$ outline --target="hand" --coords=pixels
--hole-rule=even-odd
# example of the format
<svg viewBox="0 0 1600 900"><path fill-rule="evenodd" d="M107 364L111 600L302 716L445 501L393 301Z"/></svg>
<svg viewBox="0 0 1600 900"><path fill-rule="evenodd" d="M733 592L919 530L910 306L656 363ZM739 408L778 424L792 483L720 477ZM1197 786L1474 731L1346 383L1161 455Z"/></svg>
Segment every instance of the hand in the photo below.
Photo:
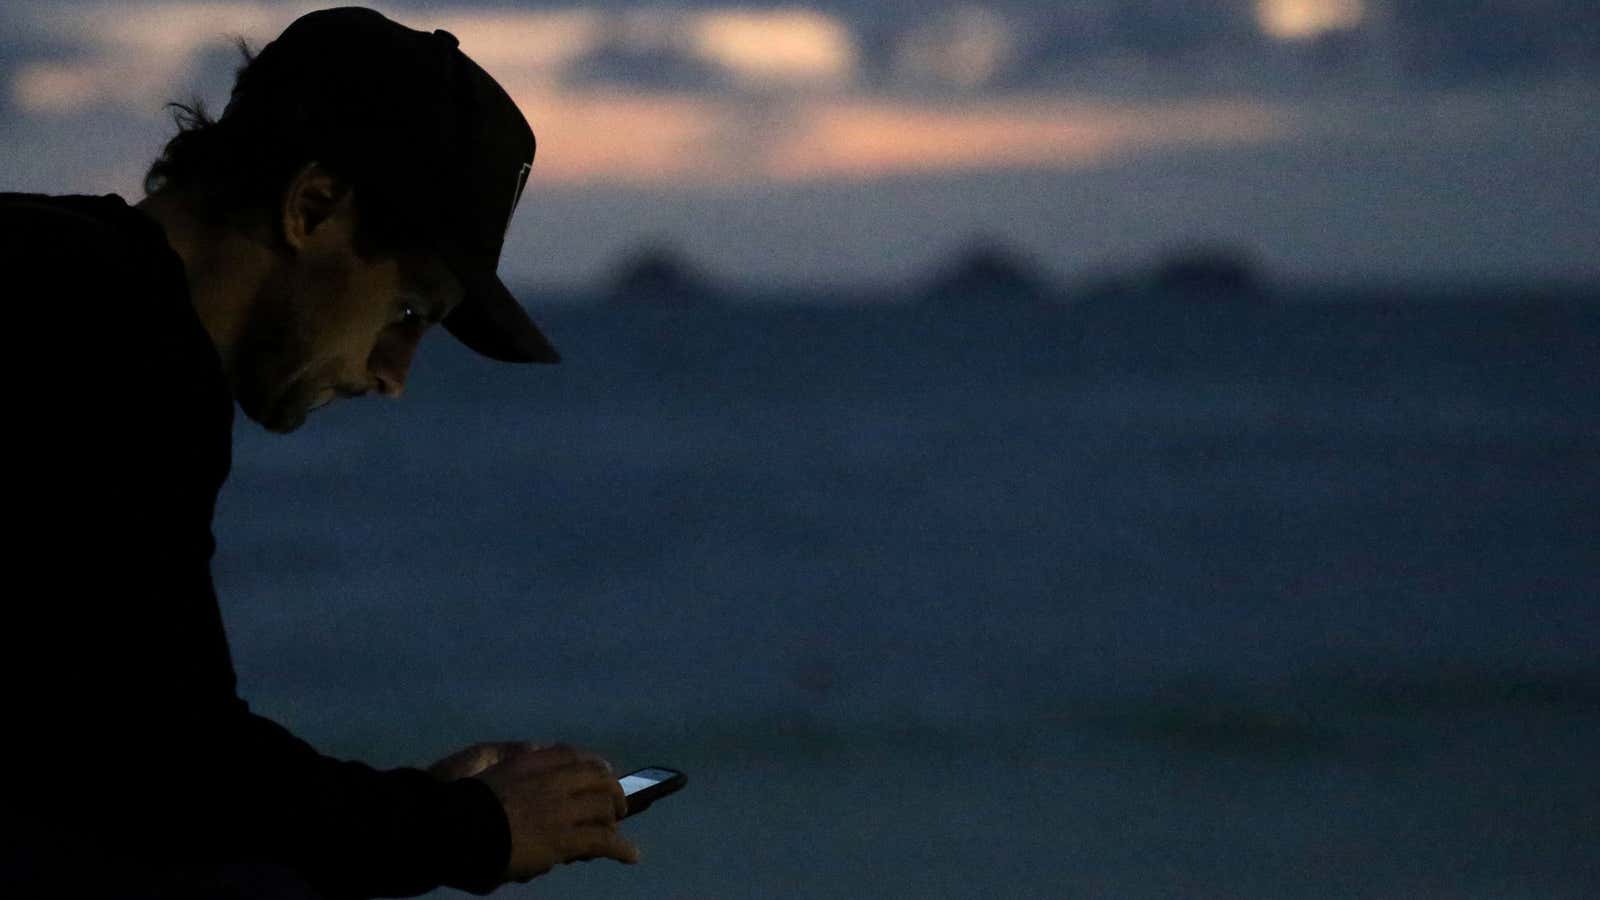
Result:
<svg viewBox="0 0 1600 900"><path fill-rule="evenodd" d="M477 745L435 765L450 763L460 771L491 757L493 761L471 776L487 783L501 802L510 826L512 850L504 880L524 882L550 871L556 864L607 858L630 864L638 863L639 851L616 831L616 824L627 812L627 801L610 765L598 756L563 745L541 747L531 744ZM478 756L462 756L476 749Z"/></svg>
<svg viewBox="0 0 1600 900"><path fill-rule="evenodd" d="M491 766L496 764L509 755L539 749L538 745L522 742L488 742L471 745L429 766L426 771L443 781L450 781L476 775Z"/></svg>

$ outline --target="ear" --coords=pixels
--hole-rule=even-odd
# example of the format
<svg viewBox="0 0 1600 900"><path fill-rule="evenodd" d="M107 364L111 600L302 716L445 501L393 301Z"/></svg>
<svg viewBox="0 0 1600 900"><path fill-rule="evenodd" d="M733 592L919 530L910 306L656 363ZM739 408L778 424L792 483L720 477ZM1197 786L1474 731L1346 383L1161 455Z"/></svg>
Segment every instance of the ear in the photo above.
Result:
<svg viewBox="0 0 1600 900"><path fill-rule="evenodd" d="M284 193L281 212L282 233L286 242L293 251L300 252L318 231L342 213L348 215L352 193L347 183L318 162L311 162L304 165L290 181Z"/></svg>

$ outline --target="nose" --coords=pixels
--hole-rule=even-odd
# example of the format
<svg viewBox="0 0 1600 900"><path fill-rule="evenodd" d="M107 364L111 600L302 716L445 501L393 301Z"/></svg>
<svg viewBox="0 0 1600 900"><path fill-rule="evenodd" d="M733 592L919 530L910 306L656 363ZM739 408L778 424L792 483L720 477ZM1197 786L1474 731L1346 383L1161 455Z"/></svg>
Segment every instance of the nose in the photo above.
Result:
<svg viewBox="0 0 1600 900"><path fill-rule="evenodd" d="M402 396L408 372L417 348L418 340L410 337L386 336L373 350L368 367L376 389L384 396L397 399Z"/></svg>
<svg viewBox="0 0 1600 900"><path fill-rule="evenodd" d="M376 390L382 395L396 400L402 396L404 388L403 375L399 378L392 378L378 373L374 373L377 380Z"/></svg>

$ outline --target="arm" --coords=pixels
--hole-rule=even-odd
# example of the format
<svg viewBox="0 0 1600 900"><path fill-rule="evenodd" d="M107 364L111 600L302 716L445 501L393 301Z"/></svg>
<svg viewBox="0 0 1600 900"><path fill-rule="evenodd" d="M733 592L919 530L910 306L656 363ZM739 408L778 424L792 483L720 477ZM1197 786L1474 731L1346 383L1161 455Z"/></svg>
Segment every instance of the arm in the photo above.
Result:
<svg viewBox="0 0 1600 900"><path fill-rule="evenodd" d="M411 896L444 884L482 893L498 884L510 851L507 820L493 792L477 778L447 783L416 769L385 771L324 756L277 724L254 714L236 694L234 674L208 570L209 533L181 513L191 507L181 489L156 497L124 484L122 499L102 495L101 516L78 515L50 530L89 550L85 564L57 579L51 603L36 610L27 638L55 668L33 694L39 715L16 730L66 750L52 769L92 773L89 778L53 779L45 799L72 842L96 859L108 855L187 862L230 860L273 861L292 865L325 890L340 896ZM29 556L36 560L59 560L61 547L45 545ZM111 507L127 501L147 514L128 518ZM145 457L147 486L159 465Z"/></svg>
<svg viewBox="0 0 1600 900"><path fill-rule="evenodd" d="M509 858L508 820L493 790L476 778L448 784L414 768L385 771L324 756L277 724L253 714L239 697L210 575L212 508L228 468L232 403L206 339L167 272L102 246L95 235L53 233L10 255L16 269L30 264L64 246L73 258L46 258L49 284L14 297L28 308L8 361L9 384L23 389L10 434L15 451L6 500L12 535L5 543L11 589L5 603L5 764L15 778L1 807L13 851L64 882L117 875L138 866L268 860L293 865L325 891L342 896L410 896L444 884L482 893L498 885Z"/></svg>
<svg viewBox="0 0 1600 900"><path fill-rule="evenodd" d="M99 879L119 890L135 870L228 861L286 863L335 896L412 896L444 883L482 894L504 880L528 880L556 864L604 856L632 862L638 854L614 829L625 803L608 765L588 753L524 746L458 782L412 769L386 771L323 756L240 701L209 571L213 503L229 468L232 404L215 355L184 294L181 265L148 242L134 255L107 244L104 234L34 217L11 219L0 203L1 258L19 282L7 376L23 403L14 408L7 502L12 538L4 543L12 587L0 632L0 700L11 740L0 742L10 782L1 810L0 881L82 886Z"/></svg>
<svg viewBox="0 0 1600 900"><path fill-rule="evenodd" d="M324 757L276 723L248 712L240 701L214 737L222 766L204 766L205 780L190 777L192 813L196 822L228 824L216 852L225 855L231 846L255 848L263 858L291 863L327 894L334 896L414 896L444 884L481 894L497 887L510 854L509 832L500 803L488 786L474 777L446 783L410 767L381 772L359 762Z"/></svg>

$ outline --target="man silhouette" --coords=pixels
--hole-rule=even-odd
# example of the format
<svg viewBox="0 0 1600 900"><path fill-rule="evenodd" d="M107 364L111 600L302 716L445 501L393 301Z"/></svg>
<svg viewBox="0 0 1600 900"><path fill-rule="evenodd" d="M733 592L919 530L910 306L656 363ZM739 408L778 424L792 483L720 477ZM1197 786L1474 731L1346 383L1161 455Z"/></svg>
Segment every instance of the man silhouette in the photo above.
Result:
<svg viewBox="0 0 1600 900"><path fill-rule="evenodd" d="M428 768L383 770L324 756L241 701L210 575L214 502L230 467L233 406L272 432L290 433L330 400L370 392L399 397L420 338L436 322L479 353L508 362L557 362L557 354L495 275L505 231L534 157L534 134L507 94L443 32L413 31L367 9L342 8L303 15L241 68L224 114L213 122L201 107L179 107L180 130L148 172L145 200L131 207L119 196L0 195L11 348L6 355L13 404L5 690L7 793L0 870L9 896L174 897L410 897L444 884L481 894L565 862L606 857L633 863L638 853L615 829L627 806L608 763L573 747L509 743L476 744Z"/></svg>

